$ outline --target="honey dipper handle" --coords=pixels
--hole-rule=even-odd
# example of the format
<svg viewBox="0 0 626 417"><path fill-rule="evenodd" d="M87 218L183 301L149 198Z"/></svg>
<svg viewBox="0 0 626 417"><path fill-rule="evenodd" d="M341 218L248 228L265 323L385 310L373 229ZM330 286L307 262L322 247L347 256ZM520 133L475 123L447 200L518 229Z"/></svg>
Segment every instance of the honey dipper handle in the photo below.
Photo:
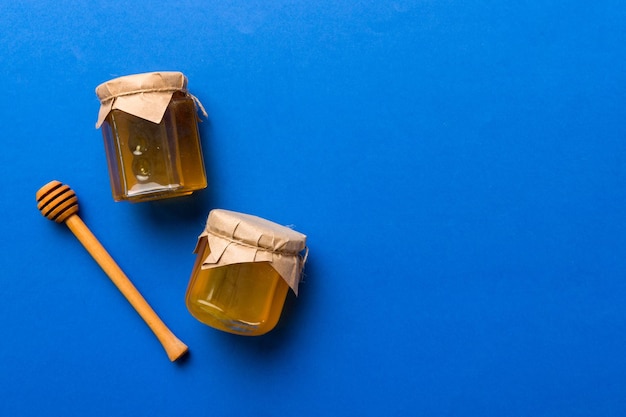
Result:
<svg viewBox="0 0 626 417"><path fill-rule="evenodd" d="M65 222L70 229L105 272L143 319L154 333L163 346L169 358L172 362L187 353L188 347L174 335L162 321L125 274L81 219L78 215L71 215Z"/></svg>

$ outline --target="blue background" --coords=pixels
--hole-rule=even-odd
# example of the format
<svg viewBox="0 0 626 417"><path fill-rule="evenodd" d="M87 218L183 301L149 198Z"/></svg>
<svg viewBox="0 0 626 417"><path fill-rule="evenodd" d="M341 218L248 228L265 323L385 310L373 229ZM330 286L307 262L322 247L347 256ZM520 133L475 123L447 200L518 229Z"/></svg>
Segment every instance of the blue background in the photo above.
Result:
<svg viewBox="0 0 626 417"><path fill-rule="evenodd" d="M116 0L80 2L0 1L0 130L3 134L0 171L4 181L0 301L0 415L119 416L320 416L442 415L622 416L626 414L626 218L626 5L621 1L575 2L543 1L247 1L215 2L158 0L136 4ZM101 134L94 126L99 105L93 90L100 83L117 76L156 70L180 70L188 76L190 91L200 99L211 116L200 126L210 188L189 198L142 204L112 202ZM306 232L311 253L298 299L290 295L278 328L267 336L246 339L216 331L192 319L183 302L194 256L191 252L210 209L219 207L258 215ZM180 363L170 363L153 335L68 230L43 218L36 209L35 190L54 178L70 184L80 196L81 216L172 330L191 347L190 357Z"/></svg>

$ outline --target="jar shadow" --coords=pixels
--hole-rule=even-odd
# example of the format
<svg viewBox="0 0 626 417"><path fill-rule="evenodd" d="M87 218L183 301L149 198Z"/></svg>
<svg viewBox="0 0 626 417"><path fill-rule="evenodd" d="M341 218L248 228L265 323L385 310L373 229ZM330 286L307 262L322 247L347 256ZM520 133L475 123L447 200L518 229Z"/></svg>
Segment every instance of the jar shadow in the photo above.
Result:
<svg viewBox="0 0 626 417"><path fill-rule="evenodd" d="M211 192L208 188L196 191L192 195L153 201L138 204L140 213L161 224L166 223L170 223L174 224L179 223L190 223L203 225L206 220L206 217L210 209L209 204L212 199Z"/></svg>

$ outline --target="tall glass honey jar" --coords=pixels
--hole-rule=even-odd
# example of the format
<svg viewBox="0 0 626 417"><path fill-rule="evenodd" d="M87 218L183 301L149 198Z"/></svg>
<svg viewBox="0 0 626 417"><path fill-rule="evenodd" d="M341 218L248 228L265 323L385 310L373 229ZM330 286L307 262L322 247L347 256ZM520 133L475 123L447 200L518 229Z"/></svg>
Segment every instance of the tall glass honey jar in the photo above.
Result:
<svg viewBox="0 0 626 417"><path fill-rule="evenodd" d="M265 334L274 328L279 320L288 291L293 290L296 294L307 255L306 236L289 228L255 216L226 210L215 209L210 212L205 229L199 237L195 252L197 256L190 279L186 295L186 305L191 314L200 321L219 330L236 334L252 336Z"/></svg>
<svg viewBox="0 0 626 417"><path fill-rule="evenodd" d="M96 128L101 127L105 148L113 197L115 201L138 202L187 195L204 188L207 184L198 126L197 106L203 109L199 101L187 91L187 79L181 72L154 72L120 77L101 84L95 89L101 104Z"/></svg>

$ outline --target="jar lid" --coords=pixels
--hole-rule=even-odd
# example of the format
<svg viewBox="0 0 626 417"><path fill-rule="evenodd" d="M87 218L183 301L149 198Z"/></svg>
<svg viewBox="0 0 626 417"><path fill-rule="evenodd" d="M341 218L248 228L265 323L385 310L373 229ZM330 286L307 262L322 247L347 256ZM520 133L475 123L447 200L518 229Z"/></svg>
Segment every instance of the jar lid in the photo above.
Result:
<svg viewBox="0 0 626 417"><path fill-rule="evenodd" d="M186 92L187 78L180 72L152 72L130 75L116 78L101 84L96 89L96 93L101 103L96 128L100 127L111 110L117 109L155 123L160 123L174 92L179 91Z"/></svg>
<svg viewBox="0 0 626 417"><path fill-rule="evenodd" d="M210 249L210 254L203 260L202 268L207 269L231 264L253 262L269 262L293 290L297 294L303 268L306 261L306 236L292 229L256 216L220 209L214 209L209 214L205 230L200 236L194 253L198 252L201 240L206 239Z"/></svg>

